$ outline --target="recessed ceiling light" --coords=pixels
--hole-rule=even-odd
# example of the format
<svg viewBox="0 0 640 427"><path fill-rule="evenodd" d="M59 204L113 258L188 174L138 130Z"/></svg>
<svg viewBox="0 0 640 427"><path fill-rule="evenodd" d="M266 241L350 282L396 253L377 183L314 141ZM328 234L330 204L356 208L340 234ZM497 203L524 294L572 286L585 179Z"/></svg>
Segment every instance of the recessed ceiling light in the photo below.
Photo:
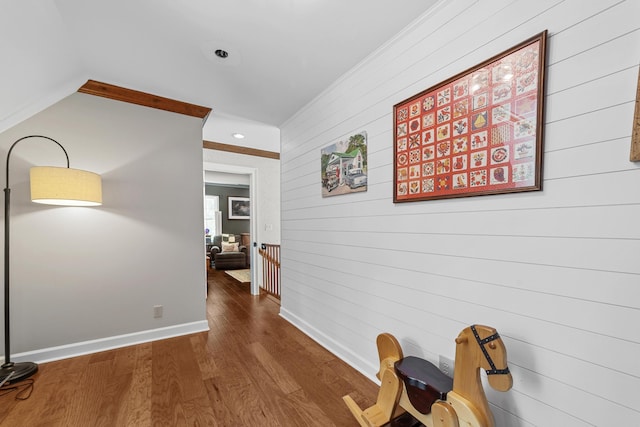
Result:
<svg viewBox="0 0 640 427"><path fill-rule="evenodd" d="M237 139L241 139L245 138L245 135L240 133L233 133L232 136Z"/></svg>
<svg viewBox="0 0 640 427"><path fill-rule="evenodd" d="M229 53L226 51L222 49L218 49L214 52L216 56L220 58L225 59L229 56Z"/></svg>
<svg viewBox="0 0 640 427"><path fill-rule="evenodd" d="M232 67L240 65L242 61L242 56L238 50L230 42L223 40L209 40L201 44L200 48L203 54L209 61L226 66L232 66Z"/></svg>

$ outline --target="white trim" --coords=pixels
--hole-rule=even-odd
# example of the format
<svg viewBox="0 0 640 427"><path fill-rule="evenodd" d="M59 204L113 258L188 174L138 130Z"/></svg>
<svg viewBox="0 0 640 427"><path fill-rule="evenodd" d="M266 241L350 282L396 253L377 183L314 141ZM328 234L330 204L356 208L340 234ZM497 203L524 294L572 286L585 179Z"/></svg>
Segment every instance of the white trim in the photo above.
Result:
<svg viewBox="0 0 640 427"><path fill-rule="evenodd" d="M257 169L253 169L253 171L250 175L250 193L251 201L250 205L251 209L250 226L250 234L251 238L250 245L251 273L251 295L260 295L260 288L258 280L258 258L257 247L253 245L253 241L257 241L258 236L257 231L257 213L258 199L257 176L258 172Z"/></svg>
<svg viewBox="0 0 640 427"><path fill-rule="evenodd" d="M44 363L74 357L90 354L113 349L149 342L185 335L201 332L208 331L209 327L207 320L200 321L133 333L65 345L38 350L11 355L14 362L31 361L37 363Z"/></svg>
<svg viewBox="0 0 640 427"><path fill-rule="evenodd" d="M380 382L375 375L379 369L379 366L375 366L340 344L327 335L315 328L311 325L286 309L281 306L279 315L333 354L340 359L345 362L378 385Z"/></svg>

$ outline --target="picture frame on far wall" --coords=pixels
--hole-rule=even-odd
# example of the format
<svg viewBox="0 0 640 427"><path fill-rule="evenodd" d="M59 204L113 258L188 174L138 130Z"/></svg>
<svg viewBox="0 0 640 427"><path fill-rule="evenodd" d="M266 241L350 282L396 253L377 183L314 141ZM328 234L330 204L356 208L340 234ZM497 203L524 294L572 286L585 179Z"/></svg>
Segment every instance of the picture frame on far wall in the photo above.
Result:
<svg viewBox="0 0 640 427"><path fill-rule="evenodd" d="M243 197L236 197L228 196L228 219L243 219L247 220L250 219L250 199Z"/></svg>
<svg viewBox="0 0 640 427"><path fill-rule="evenodd" d="M547 30L483 62L393 106L394 149L394 203L540 190L542 186L543 105L545 90L545 67Z"/></svg>

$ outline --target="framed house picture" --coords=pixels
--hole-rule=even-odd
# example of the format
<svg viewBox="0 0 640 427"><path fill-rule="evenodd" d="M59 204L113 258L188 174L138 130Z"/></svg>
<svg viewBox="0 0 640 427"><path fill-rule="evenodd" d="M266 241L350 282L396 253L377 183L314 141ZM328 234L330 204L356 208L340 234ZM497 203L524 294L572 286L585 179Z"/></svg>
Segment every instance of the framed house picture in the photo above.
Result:
<svg viewBox="0 0 640 427"><path fill-rule="evenodd" d="M367 135L366 131L361 131L321 149L321 166L320 171L322 187L322 197L326 197L367 191L368 180L367 143Z"/></svg>
<svg viewBox="0 0 640 427"><path fill-rule="evenodd" d="M236 197L228 196L228 219L250 219L250 199L243 197Z"/></svg>

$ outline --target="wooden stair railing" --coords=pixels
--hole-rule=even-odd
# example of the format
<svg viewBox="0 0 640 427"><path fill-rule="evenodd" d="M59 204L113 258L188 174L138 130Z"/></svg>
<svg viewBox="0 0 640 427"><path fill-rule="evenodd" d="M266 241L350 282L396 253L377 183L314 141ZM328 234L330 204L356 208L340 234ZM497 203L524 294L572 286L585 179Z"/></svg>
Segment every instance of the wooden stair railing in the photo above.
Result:
<svg viewBox="0 0 640 427"><path fill-rule="evenodd" d="M261 286L263 290L279 299L280 297L280 245L262 243L259 252L262 258L262 270L263 278Z"/></svg>

